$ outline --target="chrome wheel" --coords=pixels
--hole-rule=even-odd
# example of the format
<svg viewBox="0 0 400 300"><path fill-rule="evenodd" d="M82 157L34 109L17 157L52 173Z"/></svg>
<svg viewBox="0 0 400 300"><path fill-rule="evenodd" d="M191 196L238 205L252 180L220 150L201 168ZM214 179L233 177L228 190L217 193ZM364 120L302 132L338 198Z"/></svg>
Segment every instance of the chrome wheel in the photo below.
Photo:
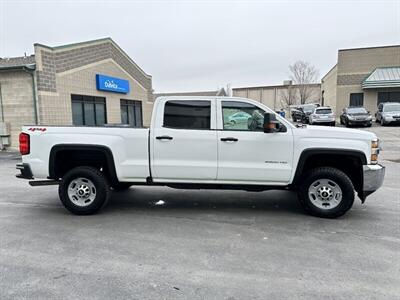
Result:
<svg viewBox="0 0 400 300"><path fill-rule="evenodd" d="M342 191L340 187L337 183L332 180L328 179L318 179L311 184L308 190L308 194L309 198L313 205L321 209L332 209L338 206L342 199Z"/></svg>
<svg viewBox="0 0 400 300"><path fill-rule="evenodd" d="M85 207L90 205L95 200L96 196L96 188L92 181L86 178L76 178L71 181L68 187L68 196L71 201L76 205L81 207Z"/></svg>

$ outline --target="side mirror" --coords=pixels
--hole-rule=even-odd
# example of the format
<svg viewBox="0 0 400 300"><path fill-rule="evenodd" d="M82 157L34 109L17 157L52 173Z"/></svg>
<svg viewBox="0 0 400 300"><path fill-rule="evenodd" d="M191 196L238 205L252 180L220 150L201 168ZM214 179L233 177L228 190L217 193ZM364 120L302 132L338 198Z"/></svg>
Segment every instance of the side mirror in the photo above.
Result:
<svg viewBox="0 0 400 300"><path fill-rule="evenodd" d="M264 123L263 125L264 133L272 133L276 132L281 131L281 125L276 119L276 115L272 113L265 113L264 116Z"/></svg>

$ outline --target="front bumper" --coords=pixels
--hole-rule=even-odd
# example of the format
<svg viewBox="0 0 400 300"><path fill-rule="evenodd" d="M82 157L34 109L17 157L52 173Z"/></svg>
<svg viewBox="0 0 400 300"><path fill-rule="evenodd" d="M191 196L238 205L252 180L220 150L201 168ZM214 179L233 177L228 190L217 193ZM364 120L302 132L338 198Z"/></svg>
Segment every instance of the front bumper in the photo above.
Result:
<svg viewBox="0 0 400 300"><path fill-rule="evenodd" d="M33 175L30 167L29 164L23 163L21 163L16 165L16 169L20 170L21 173L16 175L17 178L28 179L33 179Z"/></svg>
<svg viewBox="0 0 400 300"><path fill-rule="evenodd" d="M396 123L396 124L400 123L400 119L398 118L388 117L384 117L383 120L384 124Z"/></svg>
<svg viewBox="0 0 400 300"><path fill-rule="evenodd" d="M382 186L385 174L385 167L381 165L377 164L375 165L364 165L363 168L363 198L362 200L364 201L366 197L374 192Z"/></svg>
<svg viewBox="0 0 400 300"><path fill-rule="evenodd" d="M372 124L372 120L368 120L364 119L365 120L359 120L355 119L351 120L349 118L348 123L350 125L365 125Z"/></svg>

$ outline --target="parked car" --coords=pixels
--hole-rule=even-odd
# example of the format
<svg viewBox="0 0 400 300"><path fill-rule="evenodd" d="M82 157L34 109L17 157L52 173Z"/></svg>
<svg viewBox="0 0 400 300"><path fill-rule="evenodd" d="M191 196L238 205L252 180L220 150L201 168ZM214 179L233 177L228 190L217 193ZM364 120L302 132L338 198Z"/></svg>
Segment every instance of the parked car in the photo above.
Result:
<svg viewBox="0 0 400 300"><path fill-rule="evenodd" d="M248 123L248 119L251 118L251 115L245 112L241 112L243 111L232 114L228 118L229 122L233 123L234 124L241 123L246 124Z"/></svg>
<svg viewBox="0 0 400 300"><path fill-rule="evenodd" d="M380 103L378 106L378 110L375 114L375 120L378 124L378 121L382 126L387 125L393 123L400 123L400 103L396 102L388 102L384 103Z"/></svg>
<svg viewBox="0 0 400 300"><path fill-rule="evenodd" d="M57 184L60 201L73 214L86 215L95 213L104 207L113 191L127 189L132 185L165 186L182 189L240 189L252 191L280 189L297 191L300 202L306 211L315 216L331 218L343 215L352 207L356 191L362 202L383 184L385 167L378 164L379 143L375 134L370 132L341 128L304 127L298 128L263 104L249 99L230 97L158 97L154 104L150 128L49 126L40 125L24 126L19 137L22 160L17 166L20 171L18 177L31 180L29 185L36 186ZM245 111L250 117L246 126L240 125L236 128L229 121L229 116Z"/></svg>
<svg viewBox="0 0 400 300"><path fill-rule="evenodd" d="M309 115L311 114L315 107L319 107L321 105L317 104L303 104L305 105L300 105L295 107L291 112L291 115L293 122L301 122L307 124L309 120Z"/></svg>
<svg viewBox="0 0 400 300"><path fill-rule="evenodd" d="M348 108L344 108L340 116L340 124L345 125L348 127L354 125L356 125L361 126L359 125L370 127L372 124L372 117L369 111L368 111L363 107L346 107Z"/></svg>
<svg viewBox="0 0 400 300"><path fill-rule="evenodd" d="M329 107L316 107L309 116L309 124L312 125L326 125L335 126L335 116L331 108Z"/></svg>

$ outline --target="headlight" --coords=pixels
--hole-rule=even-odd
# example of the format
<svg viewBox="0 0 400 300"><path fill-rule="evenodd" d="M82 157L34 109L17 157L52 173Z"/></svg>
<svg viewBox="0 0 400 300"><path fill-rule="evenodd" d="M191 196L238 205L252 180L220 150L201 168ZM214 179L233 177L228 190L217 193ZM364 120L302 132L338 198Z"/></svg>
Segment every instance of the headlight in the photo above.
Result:
<svg viewBox="0 0 400 300"><path fill-rule="evenodd" d="M378 163L379 147L379 139L373 139L371 142L371 164L376 164Z"/></svg>
<svg viewBox="0 0 400 300"><path fill-rule="evenodd" d="M349 115L348 114L348 119L353 120L355 118L353 116Z"/></svg>
<svg viewBox="0 0 400 300"><path fill-rule="evenodd" d="M371 148L379 148L379 139L375 139L371 141Z"/></svg>
<svg viewBox="0 0 400 300"><path fill-rule="evenodd" d="M372 120L372 116L368 116L367 119L368 120Z"/></svg>

